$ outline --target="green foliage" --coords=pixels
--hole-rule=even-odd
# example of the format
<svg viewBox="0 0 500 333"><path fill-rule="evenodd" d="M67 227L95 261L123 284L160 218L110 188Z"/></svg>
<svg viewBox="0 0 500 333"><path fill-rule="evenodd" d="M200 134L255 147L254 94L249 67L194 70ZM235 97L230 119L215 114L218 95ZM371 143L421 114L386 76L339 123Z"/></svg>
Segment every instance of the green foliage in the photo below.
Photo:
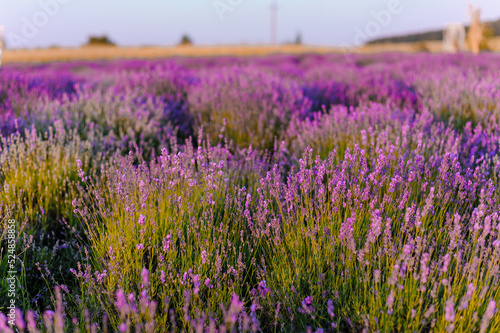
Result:
<svg viewBox="0 0 500 333"><path fill-rule="evenodd" d="M45 228L55 221L64 219L73 224L75 220L71 203L80 193L79 180L76 165L77 160L81 160L84 166L84 172L95 171L101 160L99 155L90 156L91 143L82 141L72 133L68 133L58 124L55 130L51 127L47 133L40 134L33 130L26 130L23 137L19 132L7 138L2 138L0 157L0 185L3 190L0 194L0 199L6 206L13 207L14 217L17 221L26 221L32 226Z"/></svg>
<svg viewBox="0 0 500 333"><path fill-rule="evenodd" d="M86 45L91 46L113 46L116 44L115 43L111 41L109 37L105 35L101 36L90 36Z"/></svg>
<svg viewBox="0 0 500 333"><path fill-rule="evenodd" d="M193 45L193 42L191 38L187 35L183 35L180 42L179 41L179 45L184 46L188 46Z"/></svg>

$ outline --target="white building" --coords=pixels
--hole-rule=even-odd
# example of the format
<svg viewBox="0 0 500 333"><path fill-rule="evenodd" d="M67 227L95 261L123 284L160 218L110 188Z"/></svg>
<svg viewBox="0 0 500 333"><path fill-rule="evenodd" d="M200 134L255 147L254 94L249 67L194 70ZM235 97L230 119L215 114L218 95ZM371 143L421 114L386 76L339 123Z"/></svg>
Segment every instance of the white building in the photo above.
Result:
<svg viewBox="0 0 500 333"><path fill-rule="evenodd" d="M443 51L450 53L455 53L465 50L465 45L466 33L465 26L461 23L451 23L446 25L444 29L443 40Z"/></svg>

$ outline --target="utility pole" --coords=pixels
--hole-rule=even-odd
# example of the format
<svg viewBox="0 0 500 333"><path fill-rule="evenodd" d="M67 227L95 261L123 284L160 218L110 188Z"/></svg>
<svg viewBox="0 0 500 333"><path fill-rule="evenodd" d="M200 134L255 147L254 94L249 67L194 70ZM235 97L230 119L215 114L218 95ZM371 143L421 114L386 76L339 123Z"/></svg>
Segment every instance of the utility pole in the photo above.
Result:
<svg viewBox="0 0 500 333"><path fill-rule="evenodd" d="M270 40L272 45L276 45L277 43L278 20L278 6L277 2L274 2L271 6L271 29Z"/></svg>

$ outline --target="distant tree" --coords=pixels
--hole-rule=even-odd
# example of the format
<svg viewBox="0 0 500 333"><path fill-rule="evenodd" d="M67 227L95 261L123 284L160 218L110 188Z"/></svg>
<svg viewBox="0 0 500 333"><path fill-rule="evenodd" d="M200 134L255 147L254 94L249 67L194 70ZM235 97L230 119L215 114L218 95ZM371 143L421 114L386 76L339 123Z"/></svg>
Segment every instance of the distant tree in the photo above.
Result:
<svg viewBox="0 0 500 333"><path fill-rule="evenodd" d="M194 44L193 43L193 42L191 38L187 35L183 35L179 44L180 45L185 46Z"/></svg>
<svg viewBox="0 0 500 333"><path fill-rule="evenodd" d="M86 45L91 46L113 46L116 44L110 40L107 35L102 35L104 36L90 36L88 41Z"/></svg>
<svg viewBox="0 0 500 333"><path fill-rule="evenodd" d="M492 26L491 24L484 24L483 27L483 37L479 46L480 50L491 50L489 46L489 42L495 35L495 31Z"/></svg>
<svg viewBox="0 0 500 333"><path fill-rule="evenodd" d="M298 33L295 40L295 44L298 45L302 45L303 42L301 33Z"/></svg>

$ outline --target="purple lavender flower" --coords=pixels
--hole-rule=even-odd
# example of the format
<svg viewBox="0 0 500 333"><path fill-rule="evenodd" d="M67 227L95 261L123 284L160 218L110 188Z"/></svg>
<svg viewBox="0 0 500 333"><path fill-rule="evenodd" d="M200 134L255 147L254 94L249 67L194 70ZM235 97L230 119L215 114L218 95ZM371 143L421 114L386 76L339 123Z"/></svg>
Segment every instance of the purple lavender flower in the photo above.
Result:
<svg viewBox="0 0 500 333"><path fill-rule="evenodd" d="M145 221L146 217L144 215L140 215L138 222L139 225L143 226L145 225Z"/></svg>
<svg viewBox="0 0 500 333"><path fill-rule="evenodd" d="M202 264L205 264L206 262L207 257L207 253L204 249L201 254Z"/></svg>
<svg viewBox="0 0 500 333"><path fill-rule="evenodd" d="M145 286L148 286L149 284L149 271L145 268L143 268L141 273L142 281Z"/></svg>
<svg viewBox="0 0 500 333"><path fill-rule="evenodd" d="M23 318L22 311L18 308L16 308L15 311L15 324L18 330L23 332L26 327L26 325Z"/></svg>
<svg viewBox="0 0 500 333"><path fill-rule="evenodd" d="M391 291L387 298L386 305L388 309L387 313L390 315L392 315L393 311L393 307L395 299L394 296L394 291Z"/></svg>
<svg viewBox="0 0 500 333"><path fill-rule="evenodd" d="M316 311L312 305L313 297L311 296L307 296L301 303L303 311L307 314L311 314Z"/></svg>
<svg viewBox="0 0 500 333"><path fill-rule="evenodd" d="M493 318L496 312L496 302L492 299L488 304L487 308L482 318L480 328L480 332L482 333L487 331L490 322Z"/></svg>
<svg viewBox="0 0 500 333"><path fill-rule="evenodd" d="M121 323L119 326L119 331L123 333L127 332L127 330L128 328L126 323Z"/></svg>
<svg viewBox="0 0 500 333"><path fill-rule="evenodd" d="M200 279L200 275L192 275L193 291L196 296L199 292L201 283Z"/></svg>
<svg viewBox="0 0 500 333"><path fill-rule="evenodd" d="M267 288L267 284L265 280L264 280L259 283L257 288L260 295L260 296L264 297L269 293L269 289Z"/></svg>
<svg viewBox="0 0 500 333"><path fill-rule="evenodd" d="M334 311L333 301L332 300L328 300L327 305L328 313L332 319L335 316Z"/></svg>
<svg viewBox="0 0 500 333"><path fill-rule="evenodd" d="M455 310L454 308L455 304L453 299L449 299L446 303L445 308L445 320L449 322L454 322L455 320Z"/></svg>
<svg viewBox="0 0 500 333"><path fill-rule="evenodd" d="M169 251L170 247L171 239L171 235L167 235L165 239L164 238L162 242L163 248L163 250L165 253Z"/></svg>

